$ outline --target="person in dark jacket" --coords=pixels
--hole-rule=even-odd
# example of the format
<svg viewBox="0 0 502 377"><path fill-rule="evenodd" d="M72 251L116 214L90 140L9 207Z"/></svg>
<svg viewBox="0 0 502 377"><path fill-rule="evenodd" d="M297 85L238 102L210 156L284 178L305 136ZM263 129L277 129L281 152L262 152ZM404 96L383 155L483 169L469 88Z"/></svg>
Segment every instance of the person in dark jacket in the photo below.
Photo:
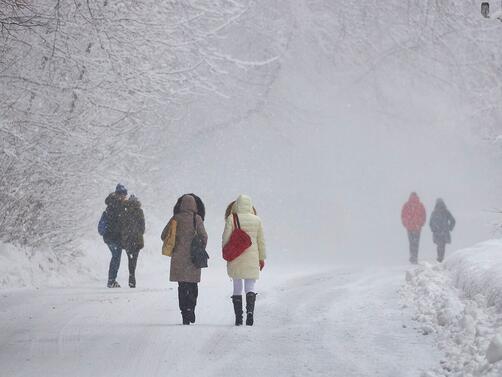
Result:
<svg viewBox="0 0 502 377"><path fill-rule="evenodd" d="M127 190L124 185L118 184L115 191L108 196L105 201L106 207L105 213L107 218L106 225L106 230L102 237L109 248L112 255L109 268L107 288L119 288L120 286L116 280L121 260L122 248L121 231L120 227L121 221L125 208L125 202L127 198Z"/></svg>
<svg viewBox="0 0 502 377"><path fill-rule="evenodd" d="M201 239L205 248L208 239L202 216L198 214L199 211L195 197L191 193L183 196L174 209L174 218L177 224L175 244L171 258L170 275L170 281L174 282L178 282L178 291L179 307L181 312L183 325L188 325L195 322L195 310L198 294L198 284L201 279L201 269L196 267L191 260L191 244L196 231Z"/></svg>
<svg viewBox="0 0 502 377"><path fill-rule="evenodd" d="M437 258L438 262L443 262L445 255L445 248L447 244L451 243L451 232L454 228L456 223L455 219L447 208L443 199L437 199L435 207L431 215L429 223L433 236L433 241L437 246Z"/></svg>
<svg viewBox="0 0 502 377"><path fill-rule="evenodd" d="M125 202L124 212L120 219L121 243L128 256L129 280L129 288L136 288L136 280L135 273L139 252L144 246L144 240L143 235L145 231L145 222L144 213L141 207L140 201L133 195Z"/></svg>

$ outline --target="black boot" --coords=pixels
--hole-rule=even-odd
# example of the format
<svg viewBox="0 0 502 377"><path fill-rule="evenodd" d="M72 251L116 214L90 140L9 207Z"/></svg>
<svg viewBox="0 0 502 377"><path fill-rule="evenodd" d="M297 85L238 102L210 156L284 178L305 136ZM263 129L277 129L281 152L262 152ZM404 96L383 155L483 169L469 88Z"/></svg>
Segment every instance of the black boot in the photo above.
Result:
<svg viewBox="0 0 502 377"><path fill-rule="evenodd" d="M198 288L197 283L193 283L189 285L188 294L188 314L190 323L195 323L196 318L195 315L195 309L197 302L198 292Z"/></svg>
<svg viewBox="0 0 502 377"><path fill-rule="evenodd" d="M190 323L190 315L188 309L187 300L187 296L188 296L186 287L182 286L178 286L178 291L179 307L181 312L183 325L189 325Z"/></svg>
<svg viewBox="0 0 502 377"><path fill-rule="evenodd" d="M243 305L242 299L242 295L235 295L231 297L233 302L235 317L235 325L240 327L243 323L243 314L242 303Z"/></svg>
<svg viewBox="0 0 502 377"><path fill-rule="evenodd" d="M256 296L256 293L250 292L249 291L246 295L246 309L247 313L246 324L248 326L253 326L254 322L254 312Z"/></svg>
<svg viewBox="0 0 502 377"><path fill-rule="evenodd" d="M186 312L186 320L189 322L187 323L183 323L186 324L195 323L195 314L192 308L191 307L187 307Z"/></svg>
<svg viewBox="0 0 502 377"><path fill-rule="evenodd" d="M136 283L135 276L133 275L129 275L129 286L130 288L134 288L136 287Z"/></svg>

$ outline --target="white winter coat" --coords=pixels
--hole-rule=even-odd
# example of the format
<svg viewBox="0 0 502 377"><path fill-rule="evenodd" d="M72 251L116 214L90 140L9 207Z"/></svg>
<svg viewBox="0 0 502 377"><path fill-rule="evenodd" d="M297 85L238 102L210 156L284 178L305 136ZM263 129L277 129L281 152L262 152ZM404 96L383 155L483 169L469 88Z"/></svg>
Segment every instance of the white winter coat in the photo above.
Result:
<svg viewBox="0 0 502 377"><path fill-rule="evenodd" d="M254 214L251 198L245 195L240 195L233 207L232 212L237 214L240 222L241 228L244 231L251 237L252 245L247 249L238 257L232 261L227 263L227 267L228 275L234 279L258 279L260 274L259 261L266 259L266 254L262 223L260 218ZM232 215L227 218L223 235L223 247L228 242L234 229L233 217Z"/></svg>

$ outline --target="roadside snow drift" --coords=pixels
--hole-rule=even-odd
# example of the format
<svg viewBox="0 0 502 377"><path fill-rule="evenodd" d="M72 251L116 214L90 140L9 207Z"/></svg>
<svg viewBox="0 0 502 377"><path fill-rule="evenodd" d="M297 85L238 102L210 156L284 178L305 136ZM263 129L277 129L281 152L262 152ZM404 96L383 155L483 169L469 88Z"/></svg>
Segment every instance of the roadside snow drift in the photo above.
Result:
<svg viewBox="0 0 502 377"><path fill-rule="evenodd" d="M447 376L471 377L478 376L502 376L502 370L502 254L502 241L496 240L479 244L471 248L458 251L446 260L444 265L426 263L406 273L406 283L401 292L406 306L411 306L415 311L414 319L418 324L417 329L425 336L434 334L442 357L440 365L423 375L424 377Z"/></svg>
<svg viewBox="0 0 502 377"><path fill-rule="evenodd" d="M464 249L457 252L446 260L446 267L450 272L455 286L462 290L466 297L473 298L480 294L482 294L486 300L488 306L495 306L498 312L502 313L502 240L491 240L478 244L471 248Z"/></svg>

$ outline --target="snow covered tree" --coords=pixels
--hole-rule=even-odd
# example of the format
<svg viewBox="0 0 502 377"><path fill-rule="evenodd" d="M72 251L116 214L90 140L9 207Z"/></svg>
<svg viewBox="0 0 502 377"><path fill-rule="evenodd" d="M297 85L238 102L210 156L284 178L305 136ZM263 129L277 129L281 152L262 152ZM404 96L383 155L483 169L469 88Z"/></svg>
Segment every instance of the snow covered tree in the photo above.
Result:
<svg viewBox="0 0 502 377"><path fill-rule="evenodd" d="M142 181L149 179L149 169L145 169L145 158L152 162L169 148L169 141L176 128L187 126L179 120L192 116L191 107L194 101L211 103L216 97L223 101L236 93L241 97L251 99L266 89L277 66L273 43L258 56L235 57L224 48L239 45L239 37L228 32L237 24L260 22L255 13L261 10L250 1L177 1L41 0L0 1L1 50L0 61L0 91L3 95L0 104L0 240L32 246L48 245L54 248L71 249L72 242L93 225L97 216L87 204L91 198L103 196L102 187L125 177ZM233 108L233 117L240 113ZM246 104L244 112L253 107Z"/></svg>

